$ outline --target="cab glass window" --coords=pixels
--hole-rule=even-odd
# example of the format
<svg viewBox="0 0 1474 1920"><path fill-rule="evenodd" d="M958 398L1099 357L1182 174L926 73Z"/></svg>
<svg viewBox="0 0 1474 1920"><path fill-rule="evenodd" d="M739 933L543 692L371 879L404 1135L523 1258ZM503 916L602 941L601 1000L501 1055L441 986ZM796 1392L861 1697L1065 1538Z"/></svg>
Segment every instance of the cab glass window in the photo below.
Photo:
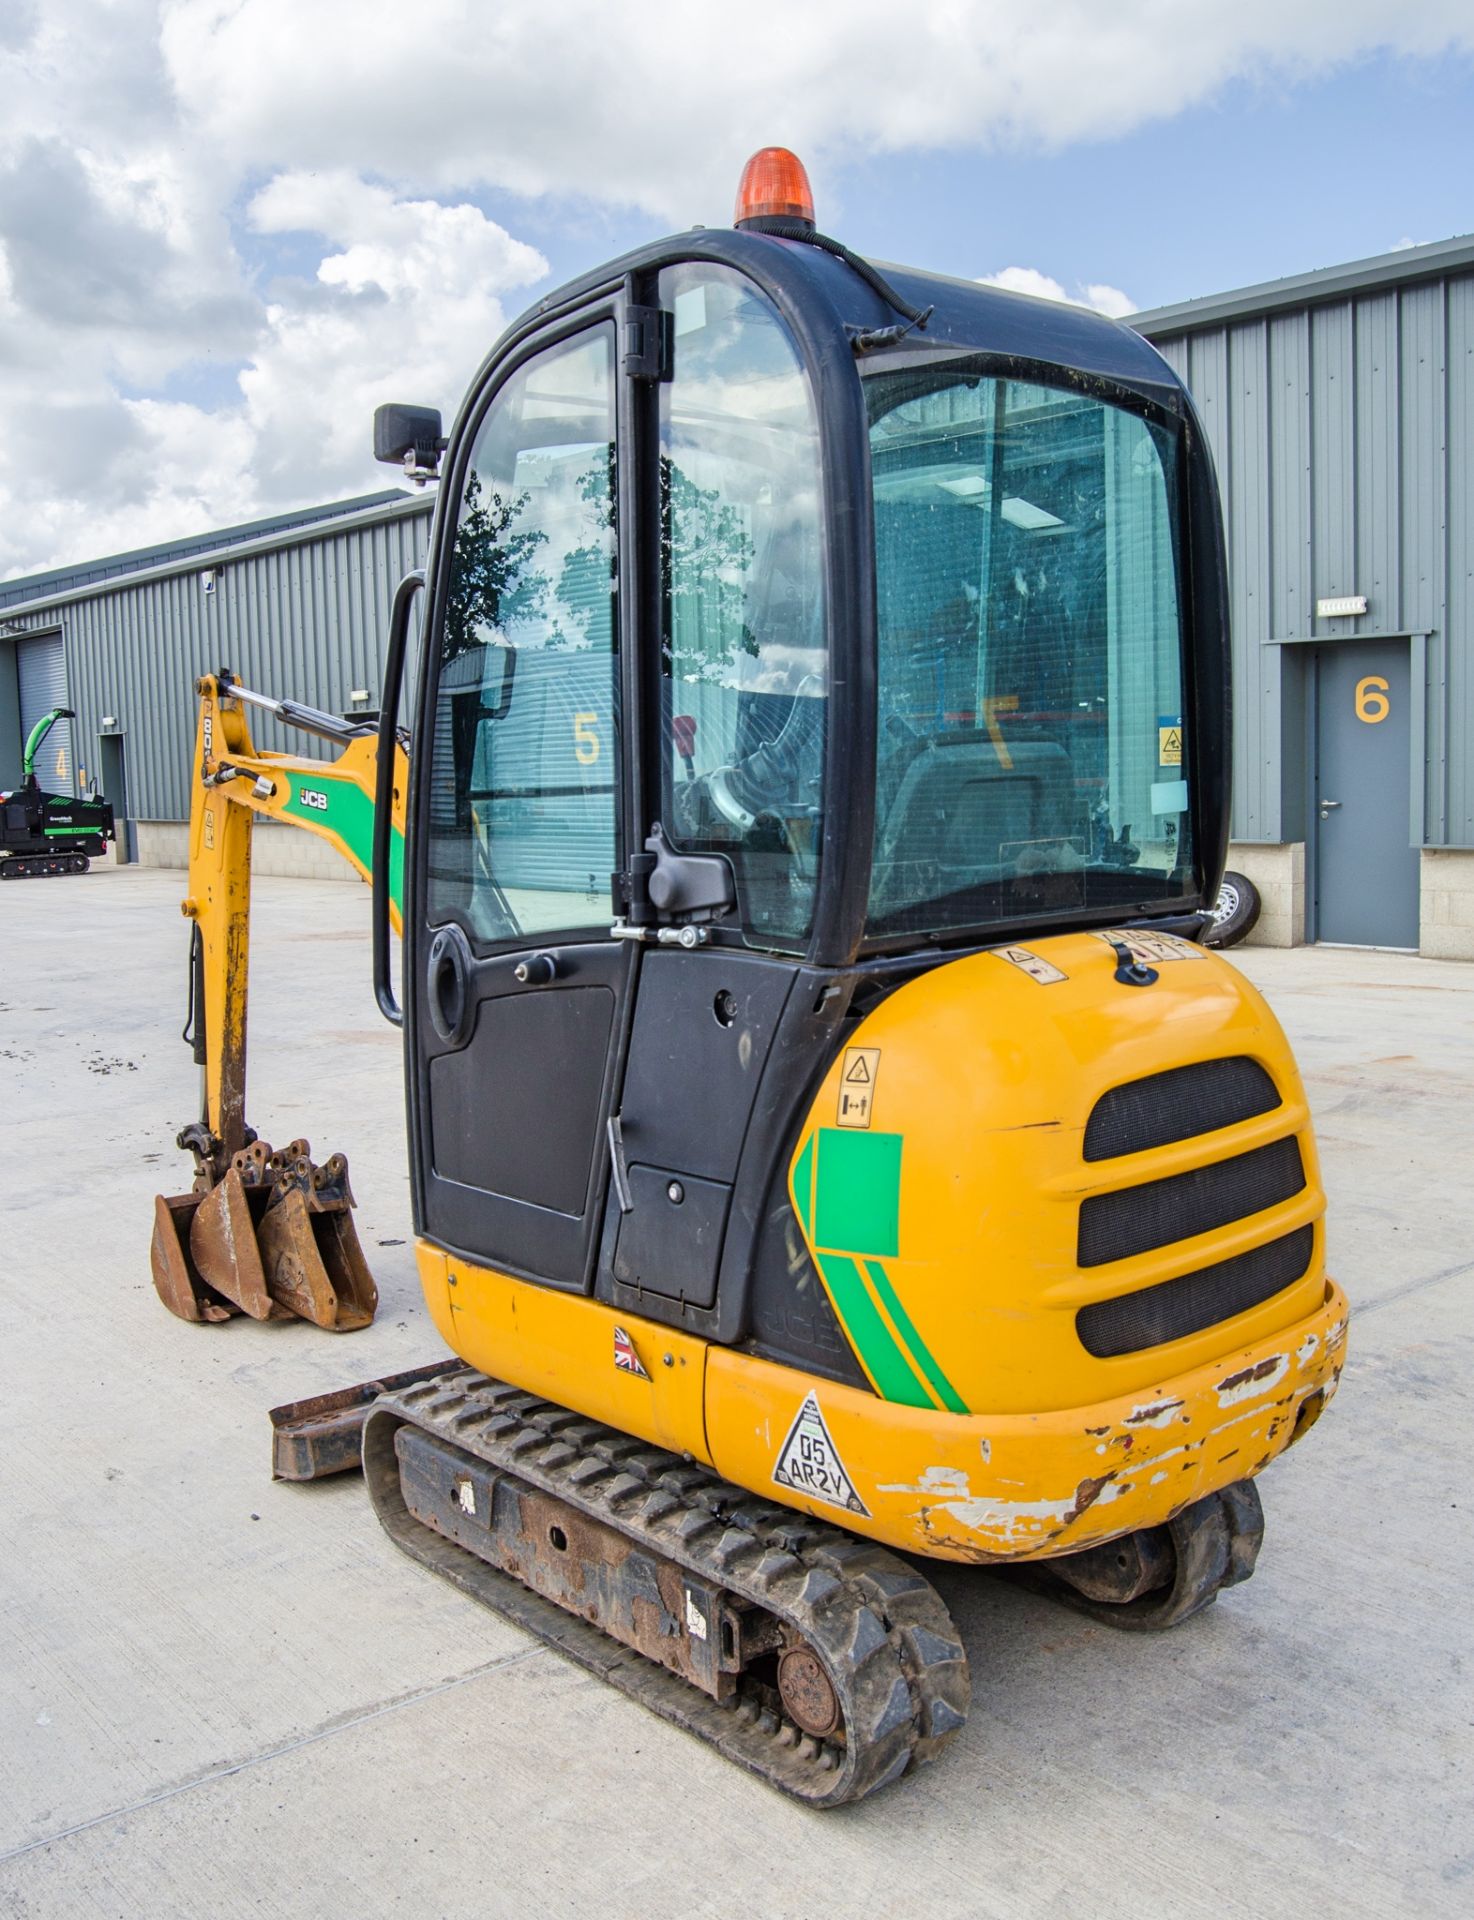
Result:
<svg viewBox="0 0 1474 1920"><path fill-rule="evenodd" d="M663 663L662 824L682 850L725 854L735 869L742 928L753 946L801 947L812 924L823 814L822 781L828 688L818 430L808 382L783 321L765 297L730 269L682 264L660 275L660 303L675 316L674 378L659 388Z"/></svg>
<svg viewBox="0 0 1474 1920"><path fill-rule="evenodd" d="M1172 429L1077 390L992 378L955 361L868 375L878 599L878 721L877 806L869 921L871 935L946 934L996 922L1076 916L1084 909L1126 909L1182 896L1192 886Z"/></svg>
<svg viewBox="0 0 1474 1920"><path fill-rule="evenodd" d="M435 700L429 820L429 906L431 920L459 917L479 937L493 941L592 926L608 919L610 876L620 864L617 842L618 732L612 329L601 328L546 350L515 373L493 399L479 432L464 485L453 547Z"/></svg>

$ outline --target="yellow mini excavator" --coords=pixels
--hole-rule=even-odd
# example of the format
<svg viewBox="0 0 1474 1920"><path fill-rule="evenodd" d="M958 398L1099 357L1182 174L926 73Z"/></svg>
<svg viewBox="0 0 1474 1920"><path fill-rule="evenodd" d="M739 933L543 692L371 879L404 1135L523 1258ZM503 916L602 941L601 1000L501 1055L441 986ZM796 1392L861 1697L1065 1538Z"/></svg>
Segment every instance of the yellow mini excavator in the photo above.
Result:
<svg viewBox="0 0 1474 1920"><path fill-rule="evenodd" d="M637 249L544 299L496 344L447 439L430 409L380 408L375 452L441 484L426 566L396 596L378 730L254 693L223 671L200 682L189 888L195 1016L207 1087L191 1194L158 1201L153 1264L161 1296L188 1320L298 1313L347 1331L374 1313L342 1158L271 1150L244 1123L245 974L251 816L289 818L329 838L373 881L375 992L404 1039L417 1260L431 1317L459 1361L291 1410L277 1432L280 1471L312 1477L361 1458L380 1520L407 1552L767 1780L815 1807L857 1799L934 1756L962 1727L970 1694L965 1650L917 1558L1018 1567L1097 1619L1134 1630L1172 1626L1251 1574L1263 1531L1256 1476L1315 1422L1340 1376L1347 1302L1323 1269L1323 1195L1304 1093L1283 1034L1256 990L1200 943L1226 855L1230 739L1228 604L1218 496L1203 430L1177 376L1137 333L1087 311L865 261L817 231L803 168L777 148L748 164L733 230L697 230ZM245 724L253 702L334 742L336 761L255 753ZM425 634L407 732L398 714L416 596Z"/></svg>

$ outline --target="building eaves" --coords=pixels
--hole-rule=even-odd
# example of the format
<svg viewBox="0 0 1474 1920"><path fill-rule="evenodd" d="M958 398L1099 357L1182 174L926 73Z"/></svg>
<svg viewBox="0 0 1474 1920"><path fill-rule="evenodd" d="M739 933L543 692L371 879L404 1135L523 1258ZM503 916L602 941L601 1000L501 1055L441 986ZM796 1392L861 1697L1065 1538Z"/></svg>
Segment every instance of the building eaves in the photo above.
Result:
<svg viewBox="0 0 1474 1920"><path fill-rule="evenodd" d="M312 516L285 516L264 525L273 530L242 538L247 529L230 529L202 539L211 542L179 551L180 542L165 551L169 556L103 577L78 578L94 572L85 566L7 583L0 590L0 630L5 623L164 578L224 566L252 556L330 539L346 531L431 513L434 494L413 495L394 491L365 497L370 504L339 503ZM4 597L17 586L28 589L28 598L10 600Z"/></svg>
<svg viewBox="0 0 1474 1920"><path fill-rule="evenodd" d="M1153 342L1278 311L1342 301L1362 294L1474 270L1474 235L1465 235L1206 297L1135 313L1127 324Z"/></svg>
<svg viewBox="0 0 1474 1920"><path fill-rule="evenodd" d="M274 535L284 536L303 528L318 531L325 525L377 508L395 505L415 507L417 498L401 489L389 489L345 500L296 510L221 529L178 538L142 548L0 582L0 612L13 603L26 602L154 569L174 561L197 560L201 554L257 543Z"/></svg>

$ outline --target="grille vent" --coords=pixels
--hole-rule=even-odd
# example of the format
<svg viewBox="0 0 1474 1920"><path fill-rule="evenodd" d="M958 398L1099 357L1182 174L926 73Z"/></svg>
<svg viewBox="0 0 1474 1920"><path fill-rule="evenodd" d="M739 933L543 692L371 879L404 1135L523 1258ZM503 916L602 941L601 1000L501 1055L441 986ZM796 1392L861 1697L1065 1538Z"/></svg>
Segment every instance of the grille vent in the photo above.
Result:
<svg viewBox="0 0 1474 1920"><path fill-rule="evenodd" d="M1309 1224L1280 1239L1195 1272L1087 1306L1076 1315L1077 1332L1087 1351L1096 1358L1115 1357L1179 1340L1258 1306L1301 1278L1310 1266L1315 1233Z"/></svg>
<svg viewBox="0 0 1474 1920"><path fill-rule="evenodd" d="M1208 1133L1269 1112L1282 1103L1271 1076L1257 1061L1241 1056L1184 1065L1114 1088L1101 1097L1091 1113L1084 1136L1083 1157L1088 1162L1121 1157Z"/></svg>
<svg viewBox="0 0 1474 1920"><path fill-rule="evenodd" d="M1087 1198L1080 1207L1077 1258L1079 1267L1088 1268L1119 1260L1219 1228L1292 1198L1307 1184L1297 1141L1292 1135L1246 1153L1123 1190Z"/></svg>

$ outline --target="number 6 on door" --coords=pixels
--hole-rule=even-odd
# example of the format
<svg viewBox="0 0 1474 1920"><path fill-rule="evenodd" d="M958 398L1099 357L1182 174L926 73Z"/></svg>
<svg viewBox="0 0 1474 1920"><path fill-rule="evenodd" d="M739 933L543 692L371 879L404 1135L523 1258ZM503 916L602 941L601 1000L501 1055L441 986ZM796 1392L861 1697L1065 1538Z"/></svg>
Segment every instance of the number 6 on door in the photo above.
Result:
<svg viewBox="0 0 1474 1920"><path fill-rule="evenodd" d="M1358 720L1368 724L1378 724L1390 714L1390 703L1388 698L1389 682L1383 677L1374 675L1362 678L1357 684L1355 691L1355 709Z"/></svg>

